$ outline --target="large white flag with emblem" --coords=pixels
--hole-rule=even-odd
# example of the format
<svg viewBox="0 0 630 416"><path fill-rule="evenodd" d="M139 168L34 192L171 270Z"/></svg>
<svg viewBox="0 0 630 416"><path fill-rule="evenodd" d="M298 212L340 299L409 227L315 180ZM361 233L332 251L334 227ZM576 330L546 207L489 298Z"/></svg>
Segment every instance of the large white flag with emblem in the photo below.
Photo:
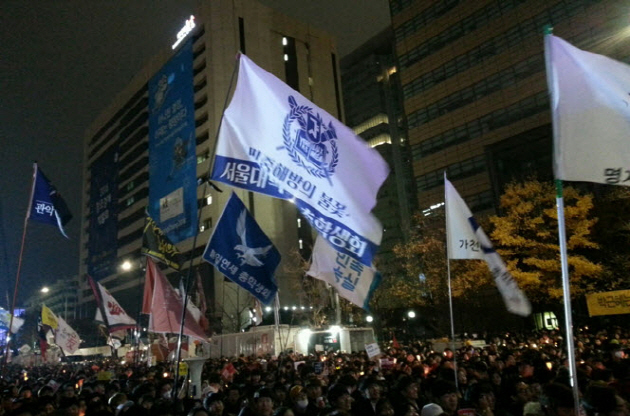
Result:
<svg viewBox="0 0 630 416"><path fill-rule="evenodd" d="M235 186L293 202L308 221L336 250L369 265L382 237L382 226L370 212L375 204L377 191L389 173L389 168L378 152L371 148L350 129L298 93L272 74L260 68L245 55L241 55L237 85L231 102L224 114L219 134L212 179Z"/></svg>
<svg viewBox="0 0 630 416"><path fill-rule="evenodd" d="M476 259L481 258L485 260L493 276L494 280L508 310L512 313L522 316L527 316L531 314L531 305L526 296L520 289L499 254L495 251L491 242L481 227L477 223L470 210L452 184L445 177L446 212L447 234L449 259ZM482 255L481 257L467 253L462 248L462 242L470 241ZM461 242L455 241L452 250L450 244L457 238L462 238ZM456 257L451 257L451 249ZM461 228L455 229L456 226Z"/></svg>
<svg viewBox="0 0 630 416"><path fill-rule="evenodd" d="M326 282L335 288L341 297L366 310L369 310L369 302L374 291L380 283L381 279L381 275L374 268L366 266L347 255L337 251L320 236L318 236L313 249L312 260L308 275Z"/></svg>
<svg viewBox="0 0 630 416"><path fill-rule="evenodd" d="M551 95L554 136L554 170L557 179L600 183L630 186L630 66L604 56L584 51L555 36L546 35L545 42L548 84Z"/></svg>

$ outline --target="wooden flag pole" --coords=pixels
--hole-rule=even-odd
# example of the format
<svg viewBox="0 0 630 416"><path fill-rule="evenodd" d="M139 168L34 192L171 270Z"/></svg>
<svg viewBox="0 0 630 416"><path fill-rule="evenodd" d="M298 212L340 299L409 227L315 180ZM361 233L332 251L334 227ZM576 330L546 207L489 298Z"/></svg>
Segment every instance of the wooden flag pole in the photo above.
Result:
<svg viewBox="0 0 630 416"><path fill-rule="evenodd" d="M34 168L32 186L31 192L24 222L20 253L18 259L18 264L15 281L13 297L11 305L9 326L8 328L6 341L5 352L2 365L2 375L4 376L7 367L10 339L13 322L20 277L24 250L27 226L33 199L35 187L37 171L37 164L35 161Z"/></svg>

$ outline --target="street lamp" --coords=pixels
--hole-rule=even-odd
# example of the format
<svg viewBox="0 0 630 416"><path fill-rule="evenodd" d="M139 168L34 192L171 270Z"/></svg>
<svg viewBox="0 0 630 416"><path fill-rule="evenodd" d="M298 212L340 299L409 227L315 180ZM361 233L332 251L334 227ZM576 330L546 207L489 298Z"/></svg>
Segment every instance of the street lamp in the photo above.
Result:
<svg viewBox="0 0 630 416"><path fill-rule="evenodd" d="M49 292L50 290L49 288L45 286L46 287L42 287L40 291L45 294Z"/></svg>
<svg viewBox="0 0 630 416"><path fill-rule="evenodd" d="M123 271L127 271L131 270L132 266L132 264L129 260L125 260L121 265L121 267Z"/></svg>
<svg viewBox="0 0 630 416"><path fill-rule="evenodd" d="M407 314L410 319L416 318L415 317L416 315L414 311L409 311L408 314Z"/></svg>
<svg viewBox="0 0 630 416"><path fill-rule="evenodd" d="M371 315L367 315L369 316L366 316L366 321L369 323L373 322L373 317Z"/></svg>

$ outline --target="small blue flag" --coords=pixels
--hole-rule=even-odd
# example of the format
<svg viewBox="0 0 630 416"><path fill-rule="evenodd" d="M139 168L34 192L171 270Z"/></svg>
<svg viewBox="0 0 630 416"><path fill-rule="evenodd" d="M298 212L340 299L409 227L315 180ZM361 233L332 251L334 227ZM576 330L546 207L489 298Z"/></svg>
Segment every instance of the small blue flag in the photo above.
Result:
<svg viewBox="0 0 630 416"><path fill-rule="evenodd" d="M69 222L72 217L67 205L55 188L35 163L34 166L34 181L28 217L36 221L52 225L57 226L63 235L68 239L63 226Z"/></svg>
<svg viewBox="0 0 630 416"><path fill-rule="evenodd" d="M273 274L280 262L281 255L259 226L236 194L233 192L216 226L203 254L203 259L213 265L217 270L249 292L264 304L270 304L277 292L277 285Z"/></svg>

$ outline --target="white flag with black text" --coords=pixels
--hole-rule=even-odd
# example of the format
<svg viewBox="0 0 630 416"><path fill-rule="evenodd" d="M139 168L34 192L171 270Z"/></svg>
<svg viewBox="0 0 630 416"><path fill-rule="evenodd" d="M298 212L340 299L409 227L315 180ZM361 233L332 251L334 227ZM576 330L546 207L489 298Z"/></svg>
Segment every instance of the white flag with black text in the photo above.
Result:
<svg viewBox="0 0 630 416"><path fill-rule="evenodd" d="M545 35L545 45L548 85L551 96L551 102L554 136L554 165L555 177L562 180L581 181L630 186L630 141L628 137L630 130L630 66L604 56L580 50L562 39L552 35Z"/></svg>
<svg viewBox="0 0 630 416"><path fill-rule="evenodd" d="M494 280L508 310L512 313L522 316L527 316L531 314L531 305L524 293L522 292L500 256L494 249L492 243L472 215L470 210L452 184L445 178L446 211L447 235L447 241L451 244L456 237L464 240L456 240L454 251L459 253L463 252L458 241L472 240L483 256L479 257L463 254L458 257L451 257L451 248L449 245L449 259L473 259L484 258L493 276ZM460 228L454 230L455 224Z"/></svg>

